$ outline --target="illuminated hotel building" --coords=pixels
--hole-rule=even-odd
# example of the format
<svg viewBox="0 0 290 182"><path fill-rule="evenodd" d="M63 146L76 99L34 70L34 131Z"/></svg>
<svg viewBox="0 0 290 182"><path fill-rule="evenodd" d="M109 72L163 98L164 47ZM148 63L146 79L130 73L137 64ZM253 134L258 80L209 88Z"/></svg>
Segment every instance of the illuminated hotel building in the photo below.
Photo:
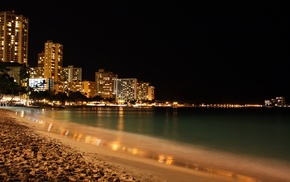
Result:
<svg viewBox="0 0 290 182"><path fill-rule="evenodd" d="M137 84L137 101L150 101L154 100L155 96L154 95L154 87L149 85L151 84L148 82L138 81Z"/></svg>
<svg viewBox="0 0 290 182"><path fill-rule="evenodd" d="M113 79L115 79L119 76L118 75L111 73L113 72L104 71L104 69L99 69L98 72L95 72L95 76L96 88L95 86L97 96L99 96L103 98L113 98Z"/></svg>
<svg viewBox="0 0 290 182"><path fill-rule="evenodd" d="M69 67L64 67L63 70L64 77L64 81L70 82L77 81L82 81L82 68L78 68L74 67L71 65L67 66Z"/></svg>
<svg viewBox="0 0 290 182"><path fill-rule="evenodd" d="M63 91L62 85L63 84L59 84L63 81L63 73L62 75L63 67L63 45L59 44L60 43L55 43L49 40L49 41L46 42L44 48L44 63L43 74L44 78L49 78L53 80L54 84L54 88L56 92L61 91Z"/></svg>
<svg viewBox="0 0 290 182"><path fill-rule="evenodd" d="M42 53L38 53L38 59L36 73L37 73L37 77L43 78L44 76L44 52L40 52Z"/></svg>
<svg viewBox="0 0 290 182"><path fill-rule="evenodd" d="M68 90L63 92L82 92L83 87L83 83L80 81L76 81L72 82L69 82L63 86Z"/></svg>
<svg viewBox="0 0 290 182"><path fill-rule="evenodd" d="M114 93L116 94L116 98L117 102L125 102L136 101L137 97L137 81L139 81L135 78L122 78L118 79L114 79Z"/></svg>
<svg viewBox="0 0 290 182"><path fill-rule="evenodd" d="M0 36L1 40L0 47L0 60L3 62L16 62L20 64L25 64L23 65L28 66L28 37L29 19L25 17L22 15L17 15L12 11L3 11L5 12L0 12Z"/></svg>
<svg viewBox="0 0 290 182"><path fill-rule="evenodd" d="M30 78L44 78L44 52L40 52L42 53L38 53L38 59L37 66L35 67L30 67Z"/></svg>
<svg viewBox="0 0 290 182"><path fill-rule="evenodd" d="M153 86L149 86L148 89L148 100L150 101L155 100L155 87Z"/></svg>
<svg viewBox="0 0 290 182"><path fill-rule="evenodd" d="M150 84L148 83L150 82L144 82L138 81L137 84L137 100L140 101L148 100L148 88Z"/></svg>

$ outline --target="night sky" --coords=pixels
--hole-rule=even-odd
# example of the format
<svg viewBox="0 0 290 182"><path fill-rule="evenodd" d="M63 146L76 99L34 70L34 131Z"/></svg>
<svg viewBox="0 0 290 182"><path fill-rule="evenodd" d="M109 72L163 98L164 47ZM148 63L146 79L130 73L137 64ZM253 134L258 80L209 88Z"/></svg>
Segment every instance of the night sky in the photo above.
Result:
<svg viewBox="0 0 290 182"><path fill-rule="evenodd" d="M286 102L290 104L290 72L289 61L290 33L289 2L254 1L195 1L191 0L165 1L96 1L90 0L76 1L52 0L48 1L26 0L0 0L0 11L14 10L16 14L21 14L29 18L30 22L29 33L29 66L36 66L38 53L44 50L44 43L48 40L64 45L64 66L72 65L83 69L83 79L94 81L95 72L102 69L118 74L119 78L136 78L140 81L150 82L155 88L156 100L182 101L212 103L256 103L263 104L265 99L270 99L279 96L285 96Z"/></svg>

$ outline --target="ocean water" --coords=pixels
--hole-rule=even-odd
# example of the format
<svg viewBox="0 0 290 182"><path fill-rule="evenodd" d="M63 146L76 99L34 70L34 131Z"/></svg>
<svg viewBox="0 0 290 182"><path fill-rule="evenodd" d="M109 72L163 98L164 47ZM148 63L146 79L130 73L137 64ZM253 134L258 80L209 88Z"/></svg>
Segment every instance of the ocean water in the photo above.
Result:
<svg viewBox="0 0 290 182"><path fill-rule="evenodd" d="M57 109L42 109L23 107L5 107L14 111L16 115L27 118L33 122L38 123L42 128L48 132L54 132L81 142L85 142L100 147L107 147L113 150L124 152L149 158L168 165L175 165L192 169L202 170L209 169L218 169L222 171L224 175L232 175L233 172L237 173L241 173L245 176L250 176L251 172L244 172L250 168L262 173L270 173L279 176L285 176L290 170L290 108L186 108L138 108L116 107L88 107Z"/></svg>

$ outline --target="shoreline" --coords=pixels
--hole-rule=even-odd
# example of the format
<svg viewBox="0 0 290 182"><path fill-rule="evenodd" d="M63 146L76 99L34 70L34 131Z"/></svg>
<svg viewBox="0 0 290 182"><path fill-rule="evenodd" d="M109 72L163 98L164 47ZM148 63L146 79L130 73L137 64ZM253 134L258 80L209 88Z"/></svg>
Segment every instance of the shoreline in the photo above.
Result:
<svg viewBox="0 0 290 182"><path fill-rule="evenodd" d="M132 174L131 179L136 179L138 182L138 177L141 178L139 181L146 181L157 182L161 181L165 182L186 181L205 181L203 182L215 181L220 182L225 181L262 181L257 179L242 175L234 174L229 171L217 170L200 166L189 166L189 170L181 167L169 165L165 165L148 159L136 156L129 155L125 153L113 151L102 147L97 147L73 140L68 137L54 133L47 132L39 130L32 122L18 116L16 120L19 122L23 122L31 128L33 128L34 132L38 133L42 136L47 137L51 137L58 140L67 145L75 148L83 154L87 158L91 160L94 158L101 159L104 161L109 162L114 166L119 169L116 171L131 171L130 174ZM0 108L1 119L3 110L7 115L8 113L10 118L15 118L15 114L11 111L7 110L7 111ZM262 180L265 181L272 181L270 180ZM283 181L282 179L277 181Z"/></svg>

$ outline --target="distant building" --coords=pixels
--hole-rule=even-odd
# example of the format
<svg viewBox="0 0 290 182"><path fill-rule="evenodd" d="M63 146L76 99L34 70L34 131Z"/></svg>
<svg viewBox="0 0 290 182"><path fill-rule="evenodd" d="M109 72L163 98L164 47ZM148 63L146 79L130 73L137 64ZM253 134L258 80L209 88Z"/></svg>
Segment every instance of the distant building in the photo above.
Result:
<svg viewBox="0 0 290 182"><path fill-rule="evenodd" d="M95 82L91 81L83 81L83 87L82 94L86 96L88 98L92 98L96 96Z"/></svg>
<svg viewBox="0 0 290 182"><path fill-rule="evenodd" d="M103 98L113 98L113 79L119 78L117 74L113 74L113 72L107 71L106 71L103 69L99 69L98 72L95 72L95 79L96 85L95 87L97 96L99 96Z"/></svg>
<svg viewBox="0 0 290 182"><path fill-rule="evenodd" d="M269 100L265 100L264 102L265 106L269 106L280 107L284 107L286 106L286 102L285 97L277 97Z"/></svg>
<svg viewBox="0 0 290 182"><path fill-rule="evenodd" d="M44 65L43 74L44 78L48 78L53 80L54 82L54 90L56 93L59 92L63 92L63 87L61 83L64 80L63 75L63 45L59 44L60 43L55 43L49 40L49 41L46 42L44 46Z"/></svg>
<svg viewBox="0 0 290 182"><path fill-rule="evenodd" d="M28 41L29 19L25 17L22 15L18 15L13 12L15 11L3 11L5 12L0 12L0 36L1 40L0 47L0 61L13 63L14 62L28 66Z"/></svg>
<svg viewBox="0 0 290 182"><path fill-rule="evenodd" d="M135 78L120 78L118 79L114 79L114 92L116 96L116 101L119 103L123 102L127 102L136 101L137 99L137 81L139 81Z"/></svg>
<svg viewBox="0 0 290 182"><path fill-rule="evenodd" d="M33 89L35 91L44 91L48 90L53 91L54 89L54 87L53 80L48 78L29 78L29 87Z"/></svg>
<svg viewBox="0 0 290 182"><path fill-rule="evenodd" d="M82 81L82 68L77 68L72 65L67 66L69 67L64 67L63 70L64 79L63 81L71 82L76 81Z"/></svg>
<svg viewBox="0 0 290 182"><path fill-rule="evenodd" d="M57 43L55 43L49 40L49 41L46 42L44 48L44 78L49 78L53 79L55 83L61 81L63 81L62 75L63 57L63 47L61 44Z"/></svg>
<svg viewBox="0 0 290 182"><path fill-rule="evenodd" d="M155 87L153 86L149 86L148 89L148 100L151 101L155 100Z"/></svg>
<svg viewBox="0 0 290 182"><path fill-rule="evenodd" d="M83 90L83 83L80 81L75 81L71 82L68 82L67 90L65 91L66 93L71 92L82 92Z"/></svg>
<svg viewBox="0 0 290 182"><path fill-rule="evenodd" d="M37 61L38 59L37 66L35 67L30 67L30 78L44 78L44 53L43 51L40 53L38 53L38 56L37 59L38 57Z"/></svg>
<svg viewBox="0 0 290 182"><path fill-rule="evenodd" d="M138 81L137 84L137 101L150 101L154 100L155 96L154 95L154 87L150 86L150 83L148 82Z"/></svg>

